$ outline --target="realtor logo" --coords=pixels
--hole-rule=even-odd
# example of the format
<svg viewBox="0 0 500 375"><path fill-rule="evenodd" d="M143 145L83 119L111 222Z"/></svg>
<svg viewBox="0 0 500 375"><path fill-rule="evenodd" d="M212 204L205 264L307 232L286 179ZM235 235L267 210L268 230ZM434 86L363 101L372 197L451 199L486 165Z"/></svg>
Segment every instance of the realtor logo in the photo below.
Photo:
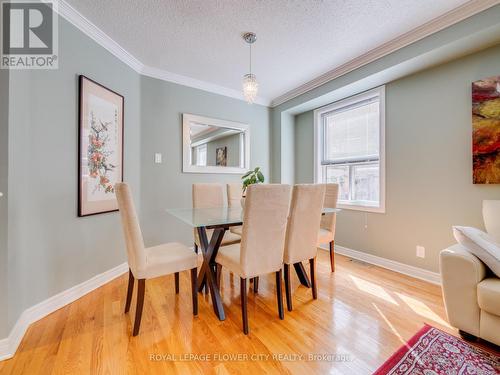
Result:
<svg viewBox="0 0 500 375"><path fill-rule="evenodd" d="M2 31L1 62L0 67L4 69L58 69L58 60L57 16L55 13L57 5L57 1L32 1L12 0L1 2L1 9Z"/></svg>

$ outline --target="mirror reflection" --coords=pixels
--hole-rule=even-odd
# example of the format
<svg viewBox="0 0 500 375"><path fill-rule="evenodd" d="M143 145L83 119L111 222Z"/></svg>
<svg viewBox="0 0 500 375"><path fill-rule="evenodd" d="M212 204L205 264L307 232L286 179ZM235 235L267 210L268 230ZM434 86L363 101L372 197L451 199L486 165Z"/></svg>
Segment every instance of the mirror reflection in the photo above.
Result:
<svg viewBox="0 0 500 375"><path fill-rule="evenodd" d="M241 129L237 129L221 127L197 123L190 123L190 127L189 131L190 135L191 161L191 165L200 166L237 167L244 168L244 162L245 132Z"/></svg>
<svg viewBox="0 0 500 375"><path fill-rule="evenodd" d="M250 128L248 124L232 121L212 118L191 114L183 113L183 172L188 173L224 173L243 174L249 169L250 161Z"/></svg>

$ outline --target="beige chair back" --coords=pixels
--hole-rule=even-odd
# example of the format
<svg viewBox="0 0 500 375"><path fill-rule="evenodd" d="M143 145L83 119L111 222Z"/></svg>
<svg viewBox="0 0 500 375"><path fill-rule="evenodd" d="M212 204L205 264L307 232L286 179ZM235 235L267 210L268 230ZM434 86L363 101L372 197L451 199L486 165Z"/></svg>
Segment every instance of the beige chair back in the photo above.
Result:
<svg viewBox="0 0 500 375"><path fill-rule="evenodd" d="M326 186L324 201L323 207L330 208L336 208L337 206L339 190L339 184L325 184ZM321 217L321 223L320 227L327 230L332 232L335 236L336 220L336 214L329 214Z"/></svg>
<svg viewBox="0 0 500 375"><path fill-rule="evenodd" d="M224 188L223 184L215 183L197 183L192 185L192 200L193 208L203 208L224 207Z"/></svg>
<svg viewBox="0 0 500 375"><path fill-rule="evenodd" d="M284 263L291 264L314 258L317 252L317 242L318 230L322 215L321 215L325 197L325 184L302 184L293 186L292 197L286 235L284 258Z"/></svg>
<svg viewBox="0 0 500 375"><path fill-rule="evenodd" d="M291 187L289 185L269 184L267 185L252 185L247 188L242 232L240 262L244 277L251 277L278 271L282 267L286 228L290 204Z"/></svg>
<svg viewBox="0 0 500 375"><path fill-rule="evenodd" d="M129 185L126 183L117 183L115 186L115 192L121 217L122 225L124 233L126 244L129 267L134 275L140 274L146 267L146 255L143 237L140 227L131 192Z"/></svg>
<svg viewBox="0 0 500 375"><path fill-rule="evenodd" d="M483 200L483 218L486 230L489 235L493 237L496 241L500 243L500 200Z"/></svg>
<svg viewBox="0 0 500 375"><path fill-rule="evenodd" d="M236 207L241 206L242 190L242 184L240 183L228 183L227 186L227 192L228 206L231 207Z"/></svg>

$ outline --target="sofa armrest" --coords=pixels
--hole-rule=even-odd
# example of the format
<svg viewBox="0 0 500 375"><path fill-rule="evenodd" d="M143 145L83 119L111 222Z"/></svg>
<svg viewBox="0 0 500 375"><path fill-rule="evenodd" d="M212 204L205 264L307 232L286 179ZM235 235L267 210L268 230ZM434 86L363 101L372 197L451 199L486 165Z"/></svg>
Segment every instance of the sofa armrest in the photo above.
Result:
<svg viewBox="0 0 500 375"><path fill-rule="evenodd" d="M480 324L480 309L478 305L477 292L477 284L485 278L487 268L478 258L469 252L461 244L456 244L440 252L440 268L444 300L449 323L453 326L472 335L479 336L480 332L479 328Z"/></svg>

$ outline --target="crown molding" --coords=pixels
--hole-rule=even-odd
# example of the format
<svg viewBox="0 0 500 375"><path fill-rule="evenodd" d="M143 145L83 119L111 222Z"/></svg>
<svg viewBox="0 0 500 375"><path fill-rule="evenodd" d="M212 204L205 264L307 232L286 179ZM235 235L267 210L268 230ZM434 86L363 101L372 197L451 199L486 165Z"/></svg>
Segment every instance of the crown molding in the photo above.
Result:
<svg viewBox="0 0 500 375"><path fill-rule="evenodd" d="M336 68L327 72L304 84L272 100L260 97L256 99L255 103L265 106L275 107L339 77L437 32L500 3L500 0L471 0L463 5L448 12L388 42L383 44ZM204 81L145 65L70 5L64 0L59 0L58 12L64 18L139 74L225 96L244 101L243 95L240 91L221 86L210 82Z"/></svg>
<svg viewBox="0 0 500 375"><path fill-rule="evenodd" d="M144 65L136 58L90 21L65 1L63 0L59 0L58 10L59 14L89 37L137 72L140 72Z"/></svg>
<svg viewBox="0 0 500 375"><path fill-rule="evenodd" d="M142 75L166 81L182 85L217 94L245 101L242 92L237 90L232 89L208 82L177 74L160 69L148 66L144 66L140 72ZM266 106L270 106L270 100L261 97L257 97L254 103Z"/></svg>
<svg viewBox="0 0 500 375"><path fill-rule="evenodd" d="M139 74L197 89L245 101L242 92L212 83L177 74L164 70L147 66L140 61L74 8L64 0L59 0L58 13L73 25L120 60L126 64ZM269 106L271 101L264 98L258 97L254 103Z"/></svg>
<svg viewBox="0 0 500 375"><path fill-rule="evenodd" d="M271 107L275 107L318 87L326 83L374 61L433 34L461 21L496 5L500 4L500 0L472 0L428 22L381 45L334 69L329 71L306 83L295 88L276 98L271 101Z"/></svg>

